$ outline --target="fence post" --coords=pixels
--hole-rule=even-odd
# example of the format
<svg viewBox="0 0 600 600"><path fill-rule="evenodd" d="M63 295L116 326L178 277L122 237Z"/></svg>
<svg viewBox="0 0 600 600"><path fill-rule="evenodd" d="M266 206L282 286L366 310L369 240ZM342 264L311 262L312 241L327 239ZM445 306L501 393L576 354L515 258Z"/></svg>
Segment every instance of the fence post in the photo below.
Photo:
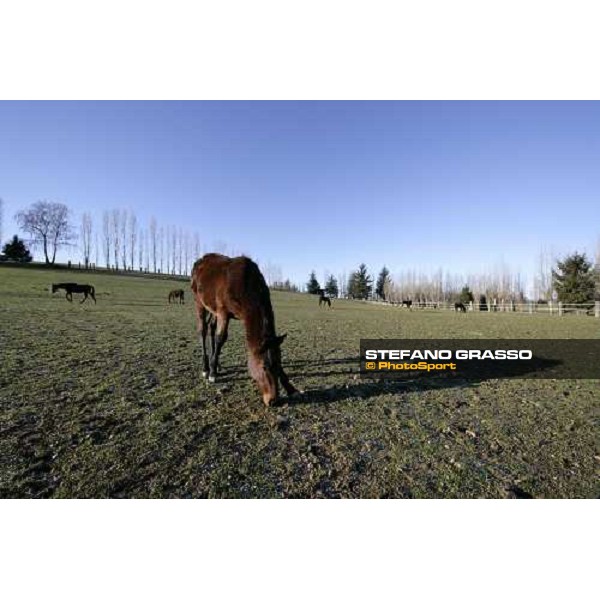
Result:
<svg viewBox="0 0 600 600"><path fill-rule="evenodd" d="M595 301L595 316L596 318L600 318L600 301Z"/></svg>
<svg viewBox="0 0 600 600"><path fill-rule="evenodd" d="M563 315L563 303L559 301L558 304L558 315L561 316Z"/></svg>
<svg viewBox="0 0 600 600"><path fill-rule="evenodd" d="M533 312L533 302L530 301L529 304L529 313L532 314Z"/></svg>
<svg viewBox="0 0 600 600"><path fill-rule="evenodd" d="M474 305L473 301L469 301L469 311L473 312L474 310Z"/></svg>
<svg viewBox="0 0 600 600"><path fill-rule="evenodd" d="M548 302L549 312L551 316L553 313L553 305L551 300L549 301Z"/></svg>

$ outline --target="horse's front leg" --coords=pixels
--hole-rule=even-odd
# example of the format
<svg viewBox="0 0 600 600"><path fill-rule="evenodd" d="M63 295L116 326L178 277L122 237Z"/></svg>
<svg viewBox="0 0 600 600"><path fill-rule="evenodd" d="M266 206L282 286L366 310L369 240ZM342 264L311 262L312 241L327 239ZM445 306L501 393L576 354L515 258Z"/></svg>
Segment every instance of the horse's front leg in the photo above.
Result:
<svg viewBox="0 0 600 600"><path fill-rule="evenodd" d="M287 396L292 396L299 393L295 387L290 381L287 375L283 369L283 367L280 367L279 372L279 379L286 392Z"/></svg>
<svg viewBox="0 0 600 600"><path fill-rule="evenodd" d="M211 358L209 378L209 382L215 382L218 369L218 364L219 356L223 346L227 340L228 334L228 326L229 318L227 314L218 314L216 317L216 335L214 339L213 351Z"/></svg>
<svg viewBox="0 0 600 600"><path fill-rule="evenodd" d="M80 303L81 305L88 297L88 293L86 292L84 292L84 297Z"/></svg>
<svg viewBox="0 0 600 600"><path fill-rule="evenodd" d="M217 319L216 315L209 314L208 321L208 327L210 338L210 350L211 362L212 358L216 351L216 335Z"/></svg>
<svg viewBox="0 0 600 600"><path fill-rule="evenodd" d="M208 312L204 307L198 308L197 306L197 311L198 333L199 333L202 346L202 362L203 360L202 375L204 378L208 377L209 371L209 361L206 343L206 338L208 323L207 321L209 317Z"/></svg>

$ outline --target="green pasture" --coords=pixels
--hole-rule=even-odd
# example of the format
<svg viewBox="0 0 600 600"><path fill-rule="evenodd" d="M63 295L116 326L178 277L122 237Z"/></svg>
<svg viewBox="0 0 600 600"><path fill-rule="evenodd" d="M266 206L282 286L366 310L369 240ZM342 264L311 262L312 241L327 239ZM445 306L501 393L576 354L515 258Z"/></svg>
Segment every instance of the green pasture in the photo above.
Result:
<svg viewBox="0 0 600 600"><path fill-rule="evenodd" d="M319 307L315 296L272 292L278 332L289 334L282 347L284 363L293 383L305 392L301 398L267 409L247 373L242 326L232 321L229 340L222 353L222 379L214 386L200 378L200 359L189 283L152 278L0 266L0 497L33 498L175 497L180 498L280 497L327 498L419 497L558 498L598 496L600 382L596 380L489 380L478 383L431 378L412 382L363 381L357 377L359 338L600 338L600 321L592 317L494 313L455 314L449 311L422 311L339 300L329 309ZM95 285L98 303L68 303L63 292L50 295L50 284L61 280ZM186 305L167 305L168 291L185 287Z"/></svg>

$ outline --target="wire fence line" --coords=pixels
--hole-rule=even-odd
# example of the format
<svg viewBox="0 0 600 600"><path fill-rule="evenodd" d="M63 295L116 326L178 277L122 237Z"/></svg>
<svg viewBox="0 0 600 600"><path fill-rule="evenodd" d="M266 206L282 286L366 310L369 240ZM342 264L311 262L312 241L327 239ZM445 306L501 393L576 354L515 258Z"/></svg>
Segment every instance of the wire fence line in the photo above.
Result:
<svg viewBox="0 0 600 600"><path fill-rule="evenodd" d="M590 315L600 318L600 300L586 303L566 303L554 301L549 301L544 303L530 302L496 301L492 300L484 304L475 302L463 303L455 303L443 301L414 301L408 305L404 302L368 301L372 303L395 306L404 310L449 310L463 313L463 307L465 312L481 312L494 313L503 312L527 314L544 314L562 316L568 314L577 314Z"/></svg>

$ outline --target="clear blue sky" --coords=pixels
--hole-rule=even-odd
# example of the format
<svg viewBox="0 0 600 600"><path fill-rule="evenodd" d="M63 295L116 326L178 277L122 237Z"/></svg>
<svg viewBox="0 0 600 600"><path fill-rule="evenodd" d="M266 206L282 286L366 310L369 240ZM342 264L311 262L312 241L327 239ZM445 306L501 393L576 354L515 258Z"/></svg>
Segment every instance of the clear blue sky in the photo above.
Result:
<svg viewBox="0 0 600 600"><path fill-rule="evenodd" d="M98 227L103 209L130 208L144 224L153 214L159 222L198 232L207 249L219 240L264 262L280 265L284 275L302 284L310 271L348 272L364 261L374 273L385 263L393 273L410 268L429 271L439 267L461 273L482 271L502 262L529 276L541 245L563 252L579 249L593 252L600 232L600 102L262 102L0 102L0 197L5 198L3 241L17 231L13 213L40 199L63 201L71 207L78 227L81 212L91 209Z"/></svg>

